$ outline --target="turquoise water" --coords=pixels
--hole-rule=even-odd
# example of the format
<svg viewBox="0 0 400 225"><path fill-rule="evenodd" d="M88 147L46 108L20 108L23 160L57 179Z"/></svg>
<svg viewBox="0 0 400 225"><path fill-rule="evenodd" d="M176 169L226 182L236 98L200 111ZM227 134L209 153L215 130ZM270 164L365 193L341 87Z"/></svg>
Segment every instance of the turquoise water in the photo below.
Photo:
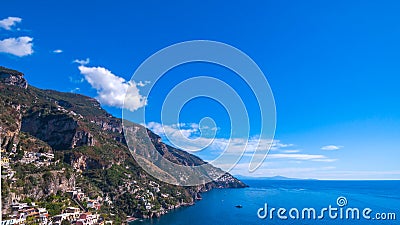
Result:
<svg viewBox="0 0 400 225"><path fill-rule="evenodd" d="M315 181L293 180L286 181L258 180L249 180L245 182L251 187L242 189L218 189L202 194L203 200L199 201L193 206L181 208L161 217L157 219L150 219L132 222L131 225L192 225L215 224L221 225L262 224L297 224L301 225L316 224L400 224L400 203L400 181ZM321 209L330 205L339 209L343 207L344 213L347 208L358 208L360 211L360 219L345 219L345 214L343 214L343 219L331 219L326 211L323 219L307 219L308 214L305 214L306 219L301 219L301 209L313 207L317 211L317 216L321 214ZM286 215L289 219L283 220L278 218L276 212L271 220L268 213L267 218L263 219L258 218L257 213L258 209L264 207L265 203L268 203L268 211L272 208L283 208L287 209ZM374 219L377 213L396 213L396 220L380 220ZM288 212L291 208L297 208L300 212L299 219L290 219ZM373 211L368 215L372 218L368 220L362 217L362 212L365 208L369 208ZM338 197L345 197L347 201L347 205L339 207L337 203ZM243 208L236 208L235 205L241 205Z"/></svg>

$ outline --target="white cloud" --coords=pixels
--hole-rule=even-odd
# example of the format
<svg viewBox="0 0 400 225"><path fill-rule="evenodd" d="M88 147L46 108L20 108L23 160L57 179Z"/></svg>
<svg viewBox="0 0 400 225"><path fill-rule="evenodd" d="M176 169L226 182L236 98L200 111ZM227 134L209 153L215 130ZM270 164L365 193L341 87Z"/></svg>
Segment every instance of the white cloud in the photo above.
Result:
<svg viewBox="0 0 400 225"><path fill-rule="evenodd" d="M76 87L76 88L70 90L71 93L75 93L81 90L79 89L81 88Z"/></svg>
<svg viewBox="0 0 400 225"><path fill-rule="evenodd" d="M263 139L258 139L258 137L250 137L249 139L243 138L233 138L229 139L225 138L217 138L197 137L200 132L199 125L194 123L165 125L155 122L150 122L145 126L163 138L171 138L174 139L174 146L184 150L189 151L202 146L206 146L211 150L215 151L217 153L224 151L229 145L229 151L227 151L223 154L230 154L234 155L243 154L243 156L248 157L255 155L260 157L267 153L269 149L273 150L268 154L267 159L280 159L308 161L323 162L333 162L338 159L333 159L321 154L309 154L301 153L301 151L296 149L284 149L295 145L283 143L279 140ZM194 138L196 141L192 143L190 138ZM167 143L171 140L167 139ZM339 148L342 146L334 146Z"/></svg>
<svg viewBox="0 0 400 225"><path fill-rule="evenodd" d="M57 49L52 52L58 54L63 52L63 50L59 49Z"/></svg>
<svg viewBox="0 0 400 225"><path fill-rule="evenodd" d="M143 87L150 83L150 81L146 81L142 82L144 81L140 81L136 84L138 85L136 86Z"/></svg>
<svg viewBox="0 0 400 225"><path fill-rule="evenodd" d="M297 153L301 151L299 150L283 150L280 152L285 153Z"/></svg>
<svg viewBox="0 0 400 225"><path fill-rule="evenodd" d="M86 80L83 78L78 79L71 76L68 77L70 82L76 84L82 83Z"/></svg>
<svg viewBox="0 0 400 225"><path fill-rule="evenodd" d="M150 129L155 133L159 135L171 145L177 148L182 149L186 151L198 151L203 149L204 147L217 144L218 140L214 138L201 136L200 137L201 133L199 125L194 123L184 123L168 125L163 125L159 123L155 122L150 122L144 126ZM207 131L212 131L206 127L202 127L201 131L209 130Z"/></svg>
<svg viewBox="0 0 400 225"><path fill-rule="evenodd" d="M165 125L155 122L150 122L145 126L166 140L167 142L175 147L188 151L197 151L207 147L207 149L215 151L215 153L226 150L225 154L238 155L243 154L252 155L256 150L258 154L265 154L270 150L277 150L288 146L292 146L292 144L283 144L280 140L260 139L256 136L245 138L220 138L216 137L200 136L201 130L204 132L208 132L213 135L219 128L205 126L200 129L199 125L194 123Z"/></svg>
<svg viewBox="0 0 400 225"><path fill-rule="evenodd" d="M9 38L2 40L0 40L0 52L6 53L18 56L20 57L30 55L34 52L32 46L33 48L33 44L32 42L33 38L25 36L21 37L13 38Z"/></svg>
<svg viewBox="0 0 400 225"><path fill-rule="evenodd" d="M263 139L256 136L248 138L237 138L203 137L199 137L200 131L199 124L191 123L185 123L165 125L155 122L151 122L145 125L151 130L161 136L163 140L175 147L187 151L191 152L214 165L225 170L233 169L233 172L239 174L245 174L249 173L249 165L262 159L267 154L265 161L261 166L276 164L280 165L279 168L285 167L288 163L295 162L299 164L311 166L312 165L322 165L319 163L329 163L334 162L338 159L332 159L322 154L310 154L304 153L300 150L287 148L295 145L287 144L279 140ZM269 171L268 172L274 171L269 168L265 170L261 168L256 170L256 173ZM242 157L239 163L232 168L233 164L241 155ZM196 148L204 150L198 152ZM202 127L210 130L212 129L208 127ZM171 138L175 139L171 143ZM315 171L313 167L310 171ZM302 169L300 166L296 169Z"/></svg>
<svg viewBox="0 0 400 225"><path fill-rule="evenodd" d="M0 21L0 27L6 30L12 30L10 29L18 23L22 21L22 19L18 17L8 17L8 18L1 20Z"/></svg>
<svg viewBox="0 0 400 225"><path fill-rule="evenodd" d="M335 159L326 158L322 159L314 159L311 161L320 162L334 162L338 160L339 159Z"/></svg>
<svg viewBox="0 0 400 225"><path fill-rule="evenodd" d="M291 147L295 145L292 144L284 144L279 142L281 141L277 140L271 148L271 150L278 150L282 148Z"/></svg>
<svg viewBox="0 0 400 225"><path fill-rule="evenodd" d="M335 150L339 150L339 149L343 148L343 146L333 145L325 145L327 146L322 146L321 149L324 150L331 151Z"/></svg>
<svg viewBox="0 0 400 225"><path fill-rule="evenodd" d="M75 60L74 62L82 64L78 68L85 79L93 88L97 90L98 95L96 98L103 104L120 108L124 107L130 111L134 111L146 105L147 103L147 97L139 95L139 90L136 83L131 81L127 81L123 78L115 75L109 70L103 67L88 67L84 65L89 63L89 58L85 60Z"/></svg>
<svg viewBox="0 0 400 225"><path fill-rule="evenodd" d="M287 159L304 160L309 160L326 159L326 156L322 155L306 154L291 154L279 153L277 154L270 154L269 153L268 158L281 159Z"/></svg>
<svg viewBox="0 0 400 225"><path fill-rule="evenodd" d="M90 59L88 58L84 59L86 60L82 60L76 59L72 62L80 64L81 65L86 65L90 63Z"/></svg>
<svg viewBox="0 0 400 225"><path fill-rule="evenodd" d="M199 125L194 123L184 123L168 125L163 125L159 123L155 122L150 122L145 126L150 129L155 133L161 136L173 136L180 133L183 137L188 138L192 137L194 135L199 133L200 132L199 127Z"/></svg>

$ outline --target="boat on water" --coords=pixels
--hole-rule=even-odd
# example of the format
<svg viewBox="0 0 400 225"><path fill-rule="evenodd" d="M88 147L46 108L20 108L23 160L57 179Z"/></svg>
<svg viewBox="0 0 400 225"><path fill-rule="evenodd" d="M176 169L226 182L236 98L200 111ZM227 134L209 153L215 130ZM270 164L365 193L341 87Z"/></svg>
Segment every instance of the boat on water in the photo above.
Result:
<svg viewBox="0 0 400 225"><path fill-rule="evenodd" d="M240 205L237 205L234 207L238 208L242 208L244 206Z"/></svg>
<svg viewBox="0 0 400 225"><path fill-rule="evenodd" d="M138 218L128 216L126 220L127 223L128 221L128 223L136 220Z"/></svg>

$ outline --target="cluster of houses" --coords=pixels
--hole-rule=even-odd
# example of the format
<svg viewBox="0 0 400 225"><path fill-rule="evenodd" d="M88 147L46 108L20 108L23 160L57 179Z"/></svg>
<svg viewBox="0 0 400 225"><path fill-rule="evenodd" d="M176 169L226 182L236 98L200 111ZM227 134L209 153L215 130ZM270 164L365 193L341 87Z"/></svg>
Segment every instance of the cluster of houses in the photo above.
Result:
<svg viewBox="0 0 400 225"><path fill-rule="evenodd" d="M70 197L79 201L80 202L85 202L88 209L100 210L102 203L106 203L111 206L112 202L108 196L106 196L103 200L103 197L99 196L97 198L93 199L85 195L85 194L81 189L80 187L74 187L73 190L70 190L66 192L66 193L70 195Z"/></svg>
<svg viewBox="0 0 400 225"><path fill-rule="evenodd" d="M10 165L10 159L8 153L7 155L4 149L1 149L1 158L0 162L1 166L1 178L7 180L11 180L15 181L14 175L16 174L16 171L11 168Z"/></svg>
<svg viewBox="0 0 400 225"><path fill-rule="evenodd" d="M1 169L2 167L1 174L1 178L9 180L13 178L16 173L16 171L11 168L9 162L9 158L6 156L4 156L2 155L0 163L1 163Z"/></svg>
<svg viewBox="0 0 400 225"><path fill-rule="evenodd" d="M151 210L155 207L154 206L151 202L155 199L155 193L161 192L160 191L160 185L157 183L153 181L149 181L148 186L150 187L146 188L142 187L137 184L137 181L134 180L129 182L124 182L123 186L119 186L119 193L129 192L130 193L134 195L135 199L139 200L140 203L137 205L138 209L141 205L142 206L147 210ZM170 196L166 193L165 198L167 198Z"/></svg>
<svg viewBox="0 0 400 225"><path fill-rule="evenodd" d="M47 166L58 163L54 161L54 154L52 153L46 153L30 152L26 151L25 150L23 158L17 161L24 164L31 164L31 163L37 167ZM10 167L11 160L16 154L16 147L14 143L14 145L11 152L6 152L4 148L1 149L1 158L0 162L1 166L1 178L8 180L12 183L16 181L16 179L14 176L17 172Z"/></svg>
<svg viewBox="0 0 400 225"><path fill-rule="evenodd" d="M17 161L24 164L28 164L32 163L36 166L39 167L44 166L48 166L52 164L56 164L58 162L53 162L54 160L54 154L52 153L46 153L34 152L24 151L24 155L23 155L22 159L21 159ZM13 158L17 153L17 149L16 144L13 144L11 151L12 152L6 152L4 148L1 149L1 167L4 168L8 168L10 163L10 158Z"/></svg>
<svg viewBox="0 0 400 225"><path fill-rule="evenodd" d="M2 219L0 225L22 225L32 223L43 225L61 225L62 221L66 221L70 224L83 225L95 225L112 224L112 221L106 221L96 213L86 212L80 208L70 207L65 208L62 214L51 216L48 212L46 208L41 208L35 205L35 203L27 204L29 203L15 203L11 205L11 213L7 215L7 219ZM58 162L54 162L54 154L50 153L45 153L24 151L24 156L17 162L24 164L32 164L37 167L48 166ZM71 195L71 198L75 199L79 202L86 202L86 209L100 210L102 203L112 204L111 200L107 197L104 199L100 196L95 199L90 199L78 186L72 190L67 192ZM16 154L16 146L14 145L11 152L6 152L2 147L1 152L1 177L12 182L17 178L14 177L17 172L10 167L11 160Z"/></svg>
<svg viewBox="0 0 400 225"><path fill-rule="evenodd" d="M24 154L23 158L18 161L24 164L28 164L32 163L36 166L39 167L43 166L47 166L51 165L54 158L54 154L52 153L47 153L31 152L25 151Z"/></svg>
<svg viewBox="0 0 400 225"><path fill-rule="evenodd" d="M9 219L1 221L1 225L20 225L27 224L29 221L41 225L61 225L62 221L66 221L70 224L83 225L99 225L112 224L112 221L105 221L100 215L96 213L94 214L90 212L82 212L79 208L73 207L68 207L64 210L62 214L56 215L52 217L49 214L46 208L42 208L36 207L34 203L30 205L26 203L16 203L11 206L12 212Z"/></svg>
<svg viewBox="0 0 400 225"><path fill-rule="evenodd" d="M11 207L12 212L9 216L9 219L1 221L1 225L22 224L24 224L29 220L36 222L42 225L43 224L49 224L49 215L46 209L44 208L38 208L33 204L34 205L29 205L26 203L18 203L11 205Z"/></svg>
<svg viewBox="0 0 400 225"><path fill-rule="evenodd" d="M10 160L9 155L10 154L7 154L4 148L1 148L1 165L2 169L4 167L9 167Z"/></svg>
<svg viewBox="0 0 400 225"><path fill-rule="evenodd" d="M62 221L66 220L67 221L71 224L82 225L99 225L112 224L112 221L105 221L100 215L96 213L94 214L90 212L81 212L79 208L71 207L69 207L64 210L64 213L57 215L52 217L52 224L57 225L61 225Z"/></svg>

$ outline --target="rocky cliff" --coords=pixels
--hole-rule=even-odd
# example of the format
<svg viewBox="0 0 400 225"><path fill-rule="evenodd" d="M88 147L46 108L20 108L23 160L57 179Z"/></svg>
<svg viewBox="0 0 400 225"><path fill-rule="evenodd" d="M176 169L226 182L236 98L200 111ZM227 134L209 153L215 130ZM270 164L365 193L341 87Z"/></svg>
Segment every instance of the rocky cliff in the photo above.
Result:
<svg viewBox="0 0 400 225"><path fill-rule="evenodd" d="M23 79L24 74L18 71L10 69L3 67L0 66L0 82L4 83L2 84L17 86L26 89L28 86L28 84L24 77Z"/></svg>

